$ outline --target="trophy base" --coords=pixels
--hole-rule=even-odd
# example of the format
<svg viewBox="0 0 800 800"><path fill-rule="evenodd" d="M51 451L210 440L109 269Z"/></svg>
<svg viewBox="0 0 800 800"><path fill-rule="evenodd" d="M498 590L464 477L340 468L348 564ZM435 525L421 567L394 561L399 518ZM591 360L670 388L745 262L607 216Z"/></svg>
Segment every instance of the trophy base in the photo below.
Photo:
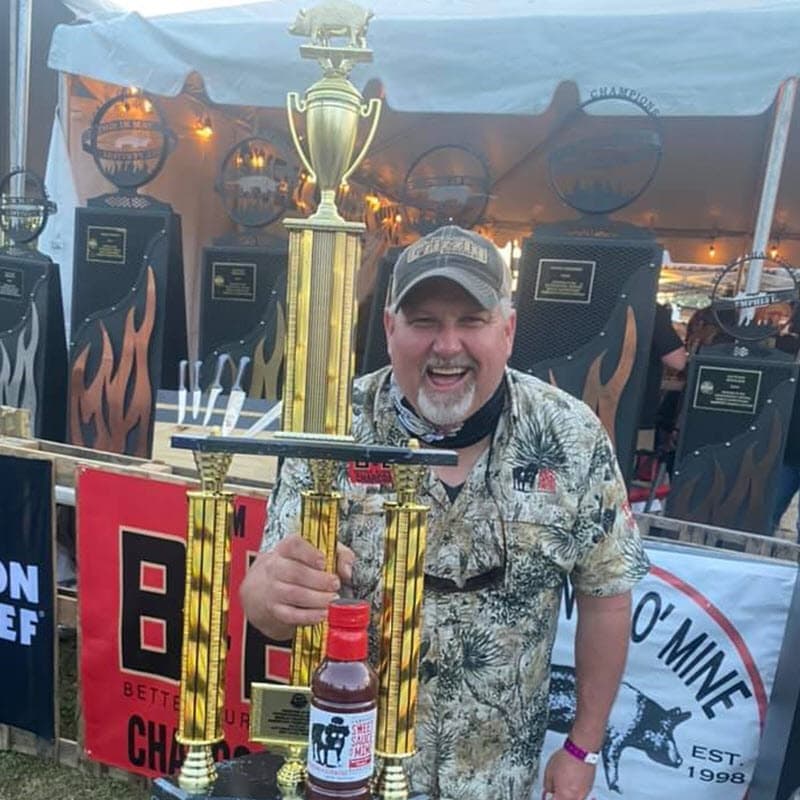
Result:
<svg viewBox="0 0 800 800"><path fill-rule="evenodd" d="M150 800L197 800L202 797L217 800L301 800L305 796L302 786L297 794L283 794L276 784L276 775L284 760L281 756L261 752L218 763L217 766L217 777L213 785L200 792L187 791L176 784L177 777L173 779L161 778L154 781L150 791ZM408 800L429 800L429 795L411 792Z"/></svg>

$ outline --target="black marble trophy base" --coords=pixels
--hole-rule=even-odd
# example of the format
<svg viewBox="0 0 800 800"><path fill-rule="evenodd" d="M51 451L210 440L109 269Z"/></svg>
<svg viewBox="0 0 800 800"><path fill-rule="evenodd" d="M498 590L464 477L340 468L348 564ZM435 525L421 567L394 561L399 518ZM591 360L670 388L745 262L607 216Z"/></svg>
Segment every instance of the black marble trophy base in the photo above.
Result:
<svg viewBox="0 0 800 800"><path fill-rule="evenodd" d="M182 789L171 779L159 779L154 781L151 791L151 800L190 800L190 798L213 798L213 800L282 800L283 796L276 784L276 774L283 761L281 757L262 752L219 763L217 767L217 779L212 787L200 794L192 794ZM411 793L410 800L429 800L428 795L417 793ZM304 798L303 792L293 797Z"/></svg>

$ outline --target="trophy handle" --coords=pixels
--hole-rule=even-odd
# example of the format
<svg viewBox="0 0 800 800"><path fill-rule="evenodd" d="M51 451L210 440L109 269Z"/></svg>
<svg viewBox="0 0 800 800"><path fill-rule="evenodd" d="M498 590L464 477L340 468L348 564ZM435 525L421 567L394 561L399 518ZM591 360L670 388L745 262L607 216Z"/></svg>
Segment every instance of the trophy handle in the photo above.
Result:
<svg viewBox="0 0 800 800"><path fill-rule="evenodd" d="M305 102L300 100L298 93L290 91L287 95L287 113L290 131L294 145L298 154L312 181L316 183L316 174L309 161L301 144L296 128L294 120L294 112L302 114L306 110L306 106Z"/></svg>
<svg viewBox="0 0 800 800"><path fill-rule="evenodd" d="M367 106L362 106L361 111L361 116L365 118L373 117L370 130L360 152L342 177L341 184L345 184L350 176L360 164L371 145L376 133L381 114L382 104L380 98L371 98Z"/></svg>

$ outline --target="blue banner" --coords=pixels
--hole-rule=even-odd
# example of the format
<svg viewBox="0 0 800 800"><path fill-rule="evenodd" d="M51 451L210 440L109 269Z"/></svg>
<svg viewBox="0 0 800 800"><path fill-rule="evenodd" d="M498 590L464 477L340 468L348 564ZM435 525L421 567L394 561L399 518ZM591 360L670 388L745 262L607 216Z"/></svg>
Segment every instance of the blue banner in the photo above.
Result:
<svg viewBox="0 0 800 800"><path fill-rule="evenodd" d="M30 731L42 738L54 740L56 736L55 709L55 617L53 559L54 542L53 467L49 460L0 456L0 602L0 662L2 669L0 684L0 722Z"/></svg>

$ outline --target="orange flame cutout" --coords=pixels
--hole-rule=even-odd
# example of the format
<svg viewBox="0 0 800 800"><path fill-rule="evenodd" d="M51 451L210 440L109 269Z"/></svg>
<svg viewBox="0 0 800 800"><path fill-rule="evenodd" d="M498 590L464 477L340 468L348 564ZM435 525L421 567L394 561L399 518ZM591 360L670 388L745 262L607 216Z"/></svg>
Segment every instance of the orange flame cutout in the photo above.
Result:
<svg viewBox="0 0 800 800"><path fill-rule="evenodd" d="M606 349L596 357L587 371L584 386L582 399L597 415L606 429L613 445L616 446L616 418L620 398L631 374L636 355L637 331L635 314L632 307L628 306L626 314L626 326L619 361L613 375L605 384L601 383L600 376L603 361L607 353ZM549 379L552 385L557 386L556 378L551 368Z"/></svg>
<svg viewBox="0 0 800 800"><path fill-rule="evenodd" d="M99 322L102 341L100 362L97 372L89 384L85 384L85 375L90 346L86 346L75 360L70 378L70 441L75 444L111 452L130 454L146 458L152 422L152 390L148 369L148 351L155 322L156 293L154 271L148 265L143 319L137 330L133 319L137 308L131 307L127 312L119 361L116 365L114 348L105 325ZM94 426L95 439L87 441L82 426ZM130 432L137 428L134 447L130 452L127 448ZM128 391L132 379L133 383L132 392Z"/></svg>
<svg viewBox="0 0 800 800"><path fill-rule="evenodd" d="M250 397L278 400L278 381L280 369L284 354L284 344L286 332L286 325L284 313L281 304L277 303L277 314L274 340L271 354L267 360L264 359L264 347L266 340L266 336L261 338L257 343L254 349L252 367L252 374L249 392Z"/></svg>
<svg viewBox="0 0 800 800"><path fill-rule="evenodd" d="M759 461L754 455L757 442L749 445L739 463L739 468L731 484L727 484L725 472L715 457L713 465L713 480L710 489L699 497L699 501L691 501L702 476L698 475L687 481L676 493L670 505L670 513L678 517L718 526L754 530L758 528L759 509L767 493L766 481L771 474L770 468L776 459L783 439L783 424L778 414L773 412L771 418L769 438L765 452Z"/></svg>

